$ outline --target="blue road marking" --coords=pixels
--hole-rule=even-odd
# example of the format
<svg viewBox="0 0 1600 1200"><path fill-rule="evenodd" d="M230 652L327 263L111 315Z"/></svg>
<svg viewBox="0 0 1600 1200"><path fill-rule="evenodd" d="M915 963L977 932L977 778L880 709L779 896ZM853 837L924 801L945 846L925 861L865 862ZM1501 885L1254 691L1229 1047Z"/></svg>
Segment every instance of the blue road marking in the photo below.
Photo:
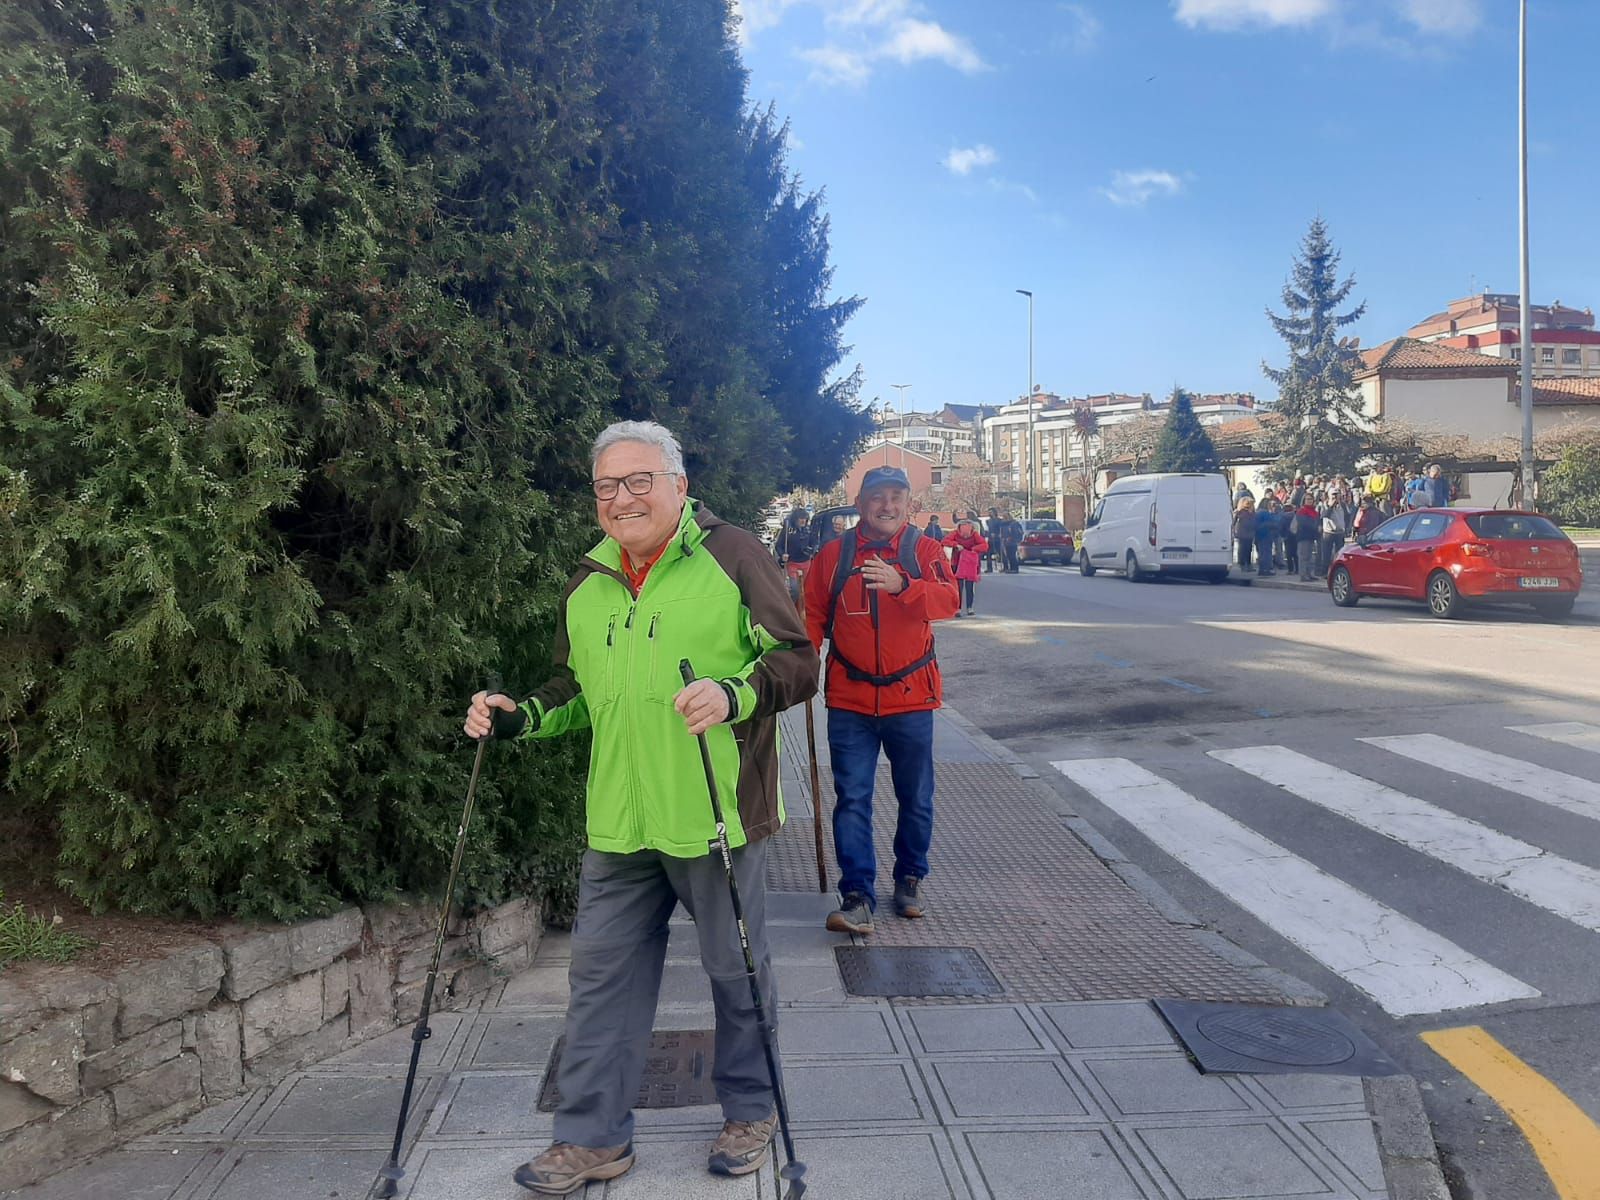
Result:
<svg viewBox="0 0 1600 1200"><path fill-rule="evenodd" d="M1115 659L1100 652L1095 652L1094 656L1095 660L1102 662L1117 668L1126 669L1131 669L1134 665L1131 661Z"/></svg>
<svg viewBox="0 0 1600 1200"><path fill-rule="evenodd" d="M1255 710L1255 714L1263 718L1272 718L1275 714L1271 711L1260 707L1259 709Z"/></svg>
<svg viewBox="0 0 1600 1200"><path fill-rule="evenodd" d="M1160 677L1158 681L1177 688L1196 694L1210 694L1210 690L1200 686L1170 677Z"/></svg>

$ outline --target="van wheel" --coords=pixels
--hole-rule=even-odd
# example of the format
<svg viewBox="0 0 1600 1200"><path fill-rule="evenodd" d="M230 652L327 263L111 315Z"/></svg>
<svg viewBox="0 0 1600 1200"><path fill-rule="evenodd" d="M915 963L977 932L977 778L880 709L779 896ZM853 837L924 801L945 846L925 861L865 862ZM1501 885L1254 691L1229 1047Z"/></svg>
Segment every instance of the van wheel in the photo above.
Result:
<svg viewBox="0 0 1600 1200"><path fill-rule="evenodd" d="M1138 583L1149 582L1150 577L1140 566L1134 552L1129 551L1126 558L1125 577L1128 581Z"/></svg>
<svg viewBox="0 0 1600 1200"><path fill-rule="evenodd" d="M1450 575L1444 571L1435 571L1428 579L1426 592L1428 608L1433 616L1443 619L1453 619L1461 614L1461 605L1459 593Z"/></svg>
<svg viewBox="0 0 1600 1200"><path fill-rule="evenodd" d="M1347 568L1340 566L1334 569L1329 581L1330 594L1335 604L1341 607L1354 607L1359 599L1359 595L1354 591L1353 582Z"/></svg>
<svg viewBox="0 0 1600 1200"><path fill-rule="evenodd" d="M1086 551L1080 551L1078 556L1079 570L1081 575L1086 578L1093 577L1096 571L1095 567L1091 562L1089 556Z"/></svg>

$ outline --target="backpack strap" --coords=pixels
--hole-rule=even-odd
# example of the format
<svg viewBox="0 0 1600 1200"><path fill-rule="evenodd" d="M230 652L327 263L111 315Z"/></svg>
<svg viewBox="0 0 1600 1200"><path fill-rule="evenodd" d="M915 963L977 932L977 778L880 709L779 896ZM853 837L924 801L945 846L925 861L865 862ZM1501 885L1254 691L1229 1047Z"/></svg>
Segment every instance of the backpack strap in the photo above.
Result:
<svg viewBox="0 0 1600 1200"><path fill-rule="evenodd" d="M831 644L837 602L854 569L858 537L856 529L852 528L840 537L840 552L833 578L830 592L828 612L825 624L825 635Z"/></svg>

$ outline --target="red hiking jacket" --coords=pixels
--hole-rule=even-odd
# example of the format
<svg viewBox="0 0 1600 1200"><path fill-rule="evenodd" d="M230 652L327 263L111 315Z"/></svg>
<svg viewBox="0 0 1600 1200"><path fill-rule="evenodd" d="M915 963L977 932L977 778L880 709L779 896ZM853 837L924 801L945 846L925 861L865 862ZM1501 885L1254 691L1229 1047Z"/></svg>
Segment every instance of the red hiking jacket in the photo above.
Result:
<svg viewBox="0 0 1600 1200"><path fill-rule="evenodd" d="M833 610L833 652L827 656L825 692L826 706L876 716L939 708L942 700L942 681L936 660L931 661L897 681L880 685L851 677L846 662L866 674L892 676L933 651L932 621L952 618L959 608L959 595L944 548L937 540L922 535L915 546L922 579L911 579L901 570L906 586L897 594L869 591L859 570L850 576L835 605L830 594L844 541L858 532L854 530L827 543L814 558L805 579L805 604L809 637L820 652L825 641L830 606ZM903 527L892 546L867 543L864 531L855 558L856 567L875 555L898 569L900 543L908 534Z"/></svg>

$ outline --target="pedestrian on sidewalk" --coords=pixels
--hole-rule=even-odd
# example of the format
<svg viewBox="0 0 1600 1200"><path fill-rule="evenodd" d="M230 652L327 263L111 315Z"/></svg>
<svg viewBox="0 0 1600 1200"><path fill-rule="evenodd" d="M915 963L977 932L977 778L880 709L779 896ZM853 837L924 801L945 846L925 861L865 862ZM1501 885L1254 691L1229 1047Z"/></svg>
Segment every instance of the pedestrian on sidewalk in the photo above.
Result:
<svg viewBox="0 0 1600 1200"><path fill-rule="evenodd" d="M1255 545L1258 516L1254 502L1249 496L1245 495L1237 500L1236 507L1232 522L1232 531L1236 546L1237 563L1239 567L1246 570L1250 568Z"/></svg>
<svg viewBox="0 0 1600 1200"><path fill-rule="evenodd" d="M930 514L929 519L923 531L925 535L937 541L943 541L947 533L940 524L938 513Z"/></svg>
<svg viewBox="0 0 1600 1200"><path fill-rule="evenodd" d="M774 542L773 549L774 556L789 578L797 582L802 581L813 553L809 525L810 516L805 509L797 506L789 513Z"/></svg>
<svg viewBox="0 0 1600 1200"><path fill-rule="evenodd" d="M1322 547L1322 563L1324 570L1331 569L1332 562L1342 548L1349 534L1353 515L1344 492L1336 487L1319 510Z"/></svg>
<svg viewBox="0 0 1600 1200"><path fill-rule="evenodd" d="M1257 572L1258 576L1269 576L1274 574L1274 548L1281 537L1282 520L1281 507L1276 498L1270 496L1263 499L1255 518L1255 541Z"/></svg>
<svg viewBox="0 0 1600 1200"><path fill-rule="evenodd" d="M1370 494L1364 494L1359 498L1358 507L1352 525L1352 533L1358 538L1368 535L1381 524L1383 517Z"/></svg>
<svg viewBox="0 0 1600 1200"><path fill-rule="evenodd" d="M832 825L840 880L841 906L826 918L829 931L871 934L877 901L873 819L874 783L880 751L888 758L898 809L894 847L894 912L903 918L921 917L927 908L922 884L928 873L934 811L933 711L942 704L942 683L934 651L932 622L954 616L960 599L944 548L906 523L911 487L903 469L881 466L866 472L856 503L862 519L854 531L819 553L806 580L806 613L811 641L819 650L828 642L825 691L828 742L836 796Z"/></svg>
<svg viewBox="0 0 1600 1200"><path fill-rule="evenodd" d="M1014 517L1008 508L1003 514L999 523L999 533L1004 554L1005 573L1021 573L1018 558L1018 551L1024 536L1024 529L1022 523Z"/></svg>
<svg viewBox="0 0 1600 1200"><path fill-rule="evenodd" d="M997 556L1002 554L1000 539L999 516L996 507L990 507L987 511L987 522L981 527L989 546L984 555L984 573L993 573Z"/></svg>
<svg viewBox="0 0 1600 1200"><path fill-rule="evenodd" d="M981 556L988 548L988 542L977 530L974 520L965 517L959 522L955 531L943 539L943 545L953 548L954 570L966 616L974 616L975 587L980 571ZM963 616L959 606L955 616Z"/></svg>
<svg viewBox="0 0 1600 1200"><path fill-rule="evenodd" d="M1299 568L1299 578L1303 581L1311 581L1317 568L1316 554L1320 538L1321 517L1309 491L1293 516L1292 531L1296 544L1296 556Z"/></svg>
<svg viewBox="0 0 1600 1200"><path fill-rule="evenodd" d="M502 694L476 693L463 728L470 737L546 738L581 729L593 731L585 802L587 836L571 943L570 992L552 1145L513 1173L517 1183L539 1194L564 1195L626 1173L634 1163L632 1107L643 1076L668 942L668 920L680 902L692 918L716 1013L714 1084L725 1120L706 1164L714 1175L747 1175L765 1164L776 1123L775 1100L724 869L696 736L706 733L721 795L737 800L723 810L752 955L769 1014L777 1011L765 926L767 838L779 829L777 715L815 694L820 665L776 563L753 534L725 522L689 496L680 446L671 432L656 423L628 421L607 427L592 446L592 488L603 539L581 559L558 610L550 679L519 703ZM704 676L683 687L678 664L687 656Z"/></svg>

